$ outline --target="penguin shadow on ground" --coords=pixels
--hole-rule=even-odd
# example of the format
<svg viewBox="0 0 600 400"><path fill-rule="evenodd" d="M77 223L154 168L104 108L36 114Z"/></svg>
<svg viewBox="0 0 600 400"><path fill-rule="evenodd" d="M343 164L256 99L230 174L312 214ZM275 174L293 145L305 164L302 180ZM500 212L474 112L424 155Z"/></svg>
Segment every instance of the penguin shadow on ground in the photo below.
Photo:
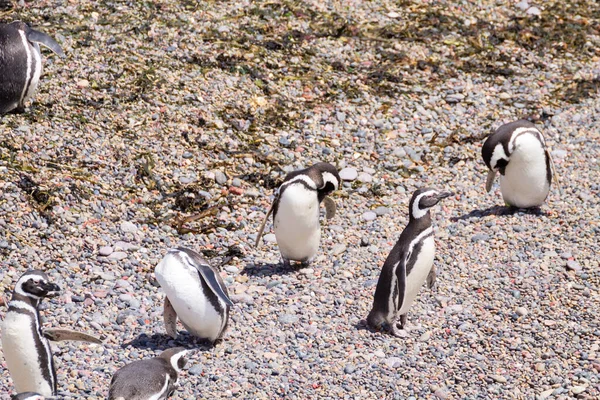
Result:
<svg viewBox="0 0 600 400"><path fill-rule="evenodd" d="M269 277L273 275L281 275L298 273L299 270L306 267L299 263L292 263L287 266L282 262L276 264L272 263L250 263L245 266L241 273L249 276L250 277Z"/></svg>
<svg viewBox="0 0 600 400"><path fill-rule="evenodd" d="M214 347L209 341L200 339L184 331L179 331L177 339L173 339L170 335L157 333L150 336L144 333L141 334L136 338L128 342L124 342L120 347L125 348L131 346L135 348L142 349L158 350L163 351L175 347L179 347L194 348L203 351L207 351Z"/></svg>
<svg viewBox="0 0 600 400"><path fill-rule="evenodd" d="M452 222L456 222L460 220L467 220L473 218L483 218L490 215L499 216L511 216L517 213L533 215L540 216L545 216L549 215L548 213L543 211L538 207L524 209L508 206L500 206L496 205L488 208L484 210L474 210L466 214L459 217L452 217L451 220Z"/></svg>

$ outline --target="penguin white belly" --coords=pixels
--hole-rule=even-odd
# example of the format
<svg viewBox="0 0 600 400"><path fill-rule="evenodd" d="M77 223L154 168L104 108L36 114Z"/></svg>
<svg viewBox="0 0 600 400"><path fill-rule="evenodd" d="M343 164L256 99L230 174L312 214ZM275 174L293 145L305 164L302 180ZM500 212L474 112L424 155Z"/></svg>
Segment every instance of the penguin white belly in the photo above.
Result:
<svg viewBox="0 0 600 400"><path fill-rule="evenodd" d="M501 191L504 200L507 204L515 207L524 208L534 207L542 205L546 199L550 190L550 186L547 180L547 174L545 154L544 150L537 139L529 135L524 135L518 139L518 148L512 153L504 175L500 177L500 183Z"/></svg>
<svg viewBox="0 0 600 400"><path fill-rule="evenodd" d="M412 305L418 293L426 280L428 275L432 268L435 254L435 245L433 236L431 236L422 241L421 251L417 256L417 260L409 274L406 278L406 285L404 299L398 313L400 315L407 313Z"/></svg>
<svg viewBox="0 0 600 400"><path fill-rule="evenodd" d="M294 185L286 189L279 202L278 208L274 223L274 230L279 248L283 257L290 260L299 261L307 261L313 258L318 250L320 239L319 206L317 192L306 189L303 185Z"/></svg>
<svg viewBox="0 0 600 400"><path fill-rule="evenodd" d="M52 388L48 382L43 378L42 370L40 366L34 337L32 336L31 325L31 319L29 316L15 312L8 312L2 325L2 348L8 369L13 380L15 388L17 392L37 392L44 396L48 397L52 397Z"/></svg>
<svg viewBox="0 0 600 400"><path fill-rule="evenodd" d="M201 281L197 271L186 268L174 256L167 256L157 267L155 273L157 279L182 323L191 334L214 341L218 338L222 329L223 319L204 294Z"/></svg>

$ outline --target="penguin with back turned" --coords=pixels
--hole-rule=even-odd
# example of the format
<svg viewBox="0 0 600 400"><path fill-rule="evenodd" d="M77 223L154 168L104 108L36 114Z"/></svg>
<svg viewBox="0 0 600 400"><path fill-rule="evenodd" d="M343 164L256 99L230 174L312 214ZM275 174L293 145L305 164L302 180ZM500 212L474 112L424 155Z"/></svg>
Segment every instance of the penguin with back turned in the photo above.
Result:
<svg viewBox="0 0 600 400"><path fill-rule="evenodd" d="M57 341L64 340L78 340L101 344L100 340L90 335L65 329L42 329L38 308L42 299L57 296L60 291L60 287L50 281L48 275L38 270L29 270L20 277L15 286L12 297L8 304L8 308L1 326L1 337L2 347L7 366L17 392L35 392L47 397L56 396L57 384L55 368L49 340Z"/></svg>
<svg viewBox="0 0 600 400"><path fill-rule="evenodd" d="M289 173L275 193L275 198L271 207L268 211L257 235L255 247L259 242L270 214L273 213L274 229L275 234L284 265L289 266L290 260L299 261L305 266L309 265L316 254L320 243L320 236L319 207L322 202L325 206L327 220L335 216L336 208L335 203L328 195L339 188L341 181L338 171L332 164L321 162L307 168Z"/></svg>
<svg viewBox="0 0 600 400"><path fill-rule="evenodd" d="M501 126L487 138L482 148L482 157L489 170L486 183L486 190L490 192L497 173L500 173L500 186L503 199L508 206L519 208L529 208L541 206L545 201L549 193L553 177L553 163L549 152L546 147L545 141L541 133L533 123L525 120L519 120Z"/></svg>
<svg viewBox="0 0 600 400"><path fill-rule="evenodd" d="M109 391L109 400L160 400L167 399L175 391L181 369L185 366L187 361L185 357L188 351L181 347L164 350L159 356L151 359L135 361L123 367L115 372L111 381Z"/></svg>
<svg viewBox="0 0 600 400"><path fill-rule="evenodd" d="M400 336L406 322L406 316L423 283L427 281L430 288L434 285L436 276L433 264L435 253L433 230L431 223L430 209L441 200L454 194L448 191L440 191L425 187L414 192L409 204L409 222L385 261L376 288L372 309L367 318L367 323L371 329L379 330L385 323L390 329L392 334Z"/></svg>
<svg viewBox="0 0 600 400"><path fill-rule="evenodd" d="M64 52L56 41L46 34L30 28L25 22L16 21L9 24L0 24L0 72L0 114L11 112L23 112L25 103L32 97L36 90L42 70L42 64L39 44L44 45L61 57L65 57Z"/></svg>
<svg viewBox="0 0 600 400"><path fill-rule="evenodd" d="M225 285L218 271L214 268L199 254L189 249L181 247L174 249L170 249L155 269L155 276L165 293L164 312L164 319L166 331L171 337L176 338L177 334L176 324L178 318L190 334L214 343L222 337L228 326L229 313L233 303L230 299Z"/></svg>

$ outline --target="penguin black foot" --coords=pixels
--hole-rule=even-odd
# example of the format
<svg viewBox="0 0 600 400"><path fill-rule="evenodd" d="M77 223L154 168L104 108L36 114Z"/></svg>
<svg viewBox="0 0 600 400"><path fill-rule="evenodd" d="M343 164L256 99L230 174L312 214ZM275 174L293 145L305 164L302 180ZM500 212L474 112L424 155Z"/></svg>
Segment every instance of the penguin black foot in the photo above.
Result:
<svg viewBox="0 0 600 400"><path fill-rule="evenodd" d="M437 274L434 266L431 270L427 277L427 285L428 289L433 290L435 287L436 280L437 278Z"/></svg>
<svg viewBox="0 0 600 400"><path fill-rule="evenodd" d="M291 267L291 263L289 259L283 258L282 257L282 262L284 267L286 268L290 268Z"/></svg>
<svg viewBox="0 0 600 400"><path fill-rule="evenodd" d="M8 114L21 114L25 113L25 107L21 105L8 112Z"/></svg>
<svg viewBox="0 0 600 400"><path fill-rule="evenodd" d="M308 268L311 264L311 260L304 260L306 261L301 261L301 263L300 263L302 268Z"/></svg>

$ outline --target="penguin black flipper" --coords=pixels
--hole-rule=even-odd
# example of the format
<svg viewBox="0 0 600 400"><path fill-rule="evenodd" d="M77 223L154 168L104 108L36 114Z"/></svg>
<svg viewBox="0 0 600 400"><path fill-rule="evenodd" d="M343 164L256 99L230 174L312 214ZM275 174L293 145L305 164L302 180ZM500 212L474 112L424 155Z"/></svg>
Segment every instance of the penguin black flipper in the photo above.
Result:
<svg viewBox="0 0 600 400"><path fill-rule="evenodd" d="M547 159L548 169L549 170L547 180L551 183L553 179L551 178L554 178L555 184L559 194L562 195L562 188L559 182L559 177L556 171L556 167L550 152L546 149L545 151Z"/></svg>
<svg viewBox="0 0 600 400"><path fill-rule="evenodd" d="M47 339L53 341L80 341L93 343L97 344L101 344L104 342L102 340L94 336L88 334L67 329L49 328L43 330L43 336Z"/></svg>
<svg viewBox="0 0 600 400"><path fill-rule="evenodd" d="M163 317L166 331L168 335L175 339L177 338L177 327L176 329L177 321L177 314L169 300L168 297L165 297L164 306Z"/></svg>
<svg viewBox="0 0 600 400"><path fill-rule="evenodd" d="M489 193L492 189L493 184L495 180L497 173L497 172L493 170L489 170L488 173L486 181L486 191Z"/></svg>
<svg viewBox="0 0 600 400"><path fill-rule="evenodd" d="M184 248L178 248L178 250L187 254L189 258L193 261L192 265L196 268L200 276L209 287L213 293L229 306L233 306L233 303L230 299L225 285L219 273L214 268L209 265L196 253Z"/></svg>
<svg viewBox="0 0 600 400"><path fill-rule="evenodd" d="M44 33L31 29L27 32L27 38L30 42L37 43L41 44L53 51L56 54L62 58L65 58L66 56L61 47L53 38Z"/></svg>
<svg viewBox="0 0 600 400"><path fill-rule="evenodd" d="M326 211L326 215L327 221L331 219L335 216L336 212L336 205L334 200L327 196L323 198L323 203L325 207Z"/></svg>
<svg viewBox="0 0 600 400"><path fill-rule="evenodd" d="M268 211L261 225L257 234L257 236L254 247L257 247L262 237L263 232L270 215L273 211L275 205L278 200L277 196Z"/></svg>

